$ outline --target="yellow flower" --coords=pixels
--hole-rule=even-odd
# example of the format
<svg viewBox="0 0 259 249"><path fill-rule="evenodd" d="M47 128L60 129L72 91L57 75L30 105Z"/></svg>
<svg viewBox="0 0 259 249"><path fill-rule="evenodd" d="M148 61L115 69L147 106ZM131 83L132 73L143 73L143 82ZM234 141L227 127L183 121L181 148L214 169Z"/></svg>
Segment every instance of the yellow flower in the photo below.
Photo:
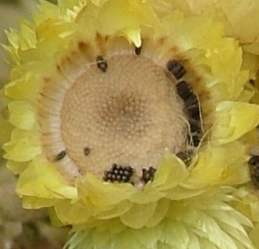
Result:
<svg viewBox="0 0 259 249"><path fill-rule="evenodd" d="M227 249L256 248L249 236L256 221L236 206L236 202L243 199L235 194L239 187L252 185L256 189L256 156L251 156L252 149L258 142L256 127L259 123L259 106L253 102L256 92L255 87L250 82L253 63L249 59L246 66L243 62L243 50L238 41L225 35L223 22L205 13L198 16L186 12L184 4L176 5L174 9L166 8L166 2L131 0L82 1L76 0L62 0L58 5L42 2L33 23L22 22L20 32L8 31L9 46L5 48L10 52L13 65L10 82L4 88L5 102L9 124L2 117L1 125L11 130L8 141L3 137L3 149L8 168L18 175L17 192L22 199L25 208L34 209L49 207L53 221L74 226L76 232L68 244L71 249L84 248L85 243L91 248L113 247L173 248L214 248Z"/></svg>

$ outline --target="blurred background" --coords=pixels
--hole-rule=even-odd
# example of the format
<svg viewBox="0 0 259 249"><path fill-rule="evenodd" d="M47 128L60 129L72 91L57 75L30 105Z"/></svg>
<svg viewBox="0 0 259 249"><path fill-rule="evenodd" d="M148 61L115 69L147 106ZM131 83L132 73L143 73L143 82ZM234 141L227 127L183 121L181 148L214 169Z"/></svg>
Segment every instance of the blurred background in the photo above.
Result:
<svg viewBox="0 0 259 249"><path fill-rule="evenodd" d="M22 209L21 203L15 193L15 176L4 167L4 162L0 160L0 249L61 249L66 241L67 235L67 229L55 228L52 227L48 218L46 210L38 211L30 211ZM5 30L11 27L14 28L18 27L20 21L25 18L31 18L33 12L37 7L37 0L0 0L0 44L6 43ZM9 80L9 67L4 49L0 46L0 86ZM56 1L50 1L54 3Z"/></svg>

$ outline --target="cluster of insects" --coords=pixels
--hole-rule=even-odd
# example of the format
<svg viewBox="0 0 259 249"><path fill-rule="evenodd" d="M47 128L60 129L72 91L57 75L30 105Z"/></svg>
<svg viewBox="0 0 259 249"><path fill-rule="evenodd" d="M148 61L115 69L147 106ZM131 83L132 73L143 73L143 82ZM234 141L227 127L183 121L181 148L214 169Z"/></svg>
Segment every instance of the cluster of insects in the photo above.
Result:
<svg viewBox="0 0 259 249"><path fill-rule="evenodd" d="M105 171L103 179L105 181L113 182L126 183L130 181L132 176L133 176L134 170L132 167L128 166L122 166L115 164L113 164L111 169L106 171Z"/></svg>
<svg viewBox="0 0 259 249"><path fill-rule="evenodd" d="M185 110L187 114L190 127L190 135L188 135L188 141L192 146L197 147L199 146L202 136L202 128L201 113L199 100L197 96L193 91L192 87L183 79L186 73L186 69L179 61L175 60L170 60L167 64L167 70L174 76L177 81L176 89L179 96L180 96L184 103ZM191 158L193 152L188 150L183 152L178 153L177 156L183 160L189 166Z"/></svg>
<svg viewBox="0 0 259 249"><path fill-rule="evenodd" d="M122 166L117 164L113 164L110 170L105 171L104 175L103 180L107 182L127 183L131 183L134 184L132 180L133 174L134 174L134 170L132 167L128 166ZM154 174L155 176L156 169L152 167L148 167L150 168L146 168L142 169L142 172L141 181L146 184L154 179Z"/></svg>

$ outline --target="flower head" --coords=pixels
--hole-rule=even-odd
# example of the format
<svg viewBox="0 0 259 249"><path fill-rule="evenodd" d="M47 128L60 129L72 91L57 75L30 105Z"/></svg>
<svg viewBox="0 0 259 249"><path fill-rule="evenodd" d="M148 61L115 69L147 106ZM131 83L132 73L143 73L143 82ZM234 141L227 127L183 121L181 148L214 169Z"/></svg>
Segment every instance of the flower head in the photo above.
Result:
<svg viewBox="0 0 259 249"><path fill-rule="evenodd" d="M137 240L135 247L156 248L165 247L176 248L219 248L224 249L255 248L248 235L252 228L253 220L235 206L237 200L244 200L235 194L239 187L249 185L253 178L250 164L252 147L257 144L256 127L259 123L259 106L253 103L256 89L250 82L250 66L243 66L243 51L238 41L225 36L223 23L205 13L198 16L176 9L163 12L157 2L136 0L76 1L60 1L58 5L42 2L33 23L23 22L20 32L8 31L9 50L13 60L12 80L4 88L10 128L4 120L10 132L9 142L5 135L3 148L7 166L18 175L17 192L22 199L25 208L51 207L52 218L64 224L74 225L77 232L68 245L72 248L83 248L84 244L101 249L104 243L117 248ZM110 234L109 241L101 239L103 233Z"/></svg>

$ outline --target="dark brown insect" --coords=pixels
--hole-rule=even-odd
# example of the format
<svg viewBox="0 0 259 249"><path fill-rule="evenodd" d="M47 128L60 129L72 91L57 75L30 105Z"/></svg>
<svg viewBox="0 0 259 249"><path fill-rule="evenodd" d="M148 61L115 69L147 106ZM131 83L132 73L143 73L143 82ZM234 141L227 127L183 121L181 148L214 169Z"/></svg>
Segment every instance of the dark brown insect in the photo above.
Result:
<svg viewBox="0 0 259 249"><path fill-rule="evenodd" d="M97 56L96 60L97 64L97 66L102 72L106 72L108 68L108 64L106 60L101 56Z"/></svg>
<svg viewBox="0 0 259 249"><path fill-rule="evenodd" d="M192 90L189 84L185 81L180 81L176 86L177 92L180 97L184 100L186 100L193 94L192 91Z"/></svg>
<svg viewBox="0 0 259 249"><path fill-rule="evenodd" d="M194 147L198 147L200 143L201 139L201 135L199 134L194 134L196 133L192 134L192 142Z"/></svg>
<svg viewBox="0 0 259 249"><path fill-rule="evenodd" d="M199 121L191 119L189 119L189 121L191 133L196 133L201 134L202 132L201 123Z"/></svg>
<svg viewBox="0 0 259 249"><path fill-rule="evenodd" d="M199 101L197 96L193 93L188 97L188 98L184 100L186 109L189 109L195 107L199 107Z"/></svg>
<svg viewBox="0 0 259 249"><path fill-rule="evenodd" d="M104 173L104 175L103 180L106 181L114 182L125 183L129 182L134 172L133 168L129 166L124 167L122 166L116 165L118 164L113 164L112 168Z"/></svg>
<svg viewBox="0 0 259 249"><path fill-rule="evenodd" d="M254 185L258 188L259 188L259 155L255 155L251 157L248 162L250 171L251 179Z"/></svg>
<svg viewBox="0 0 259 249"><path fill-rule="evenodd" d="M63 159L66 155L66 151L64 150L62 151L55 157L55 161L59 161Z"/></svg>
<svg viewBox="0 0 259 249"><path fill-rule="evenodd" d="M153 180L154 178L155 172L156 174L156 169L152 167L149 167L147 170L146 168L142 169L142 175L141 179L144 183L148 183L148 182Z"/></svg>
<svg viewBox="0 0 259 249"><path fill-rule="evenodd" d="M200 113L199 102L197 97L193 92L193 91L190 85L185 81L180 81L176 86L177 92L179 96L183 99L185 104L185 108L187 111L190 117L196 120L199 120L200 118Z"/></svg>
<svg viewBox="0 0 259 249"><path fill-rule="evenodd" d="M135 53L136 55L140 55L142 51L142 46L138 47L135 47Z"/></svg>
<svg viewBox="0 0 259 249"><path fill-rule="evenodd" d="M200 143L202 136L203 135L197 132L192 132L190 136L189 134L187 139L189 144L195 147L198 147Z"/></svg>
<svg viewBox="0 0 259 249"><path fill-rule="evenodd" d="M198 105L194 105L188 108L186 108L189 118L196 121L200 121L201 117L200 116L200 106Z"/></svg>
<svg viewBox="0 0 259 249"><path fill-rule="evenodd" d="M173 74L176 79L178 80L182 78L186 73L186 71L184 67L179 61L175 60L170 60L169 62L168 60L167 67L168 71Z"/></svg>
<svg viewBox="0 0 259 249"><path fill-rule="evenodd" d="M84 150L84 155L87 156L90 154L91 150L89 147L85 147Z"/></svg>
<svg viewBox="0 0 259 249"><path fill-rule="evenodd" d="M190 166L192 159L193 151L191 150L186 150L188 151L183 151L176 154L176 156L182 160L186 165L186 166Z"/></svg>

